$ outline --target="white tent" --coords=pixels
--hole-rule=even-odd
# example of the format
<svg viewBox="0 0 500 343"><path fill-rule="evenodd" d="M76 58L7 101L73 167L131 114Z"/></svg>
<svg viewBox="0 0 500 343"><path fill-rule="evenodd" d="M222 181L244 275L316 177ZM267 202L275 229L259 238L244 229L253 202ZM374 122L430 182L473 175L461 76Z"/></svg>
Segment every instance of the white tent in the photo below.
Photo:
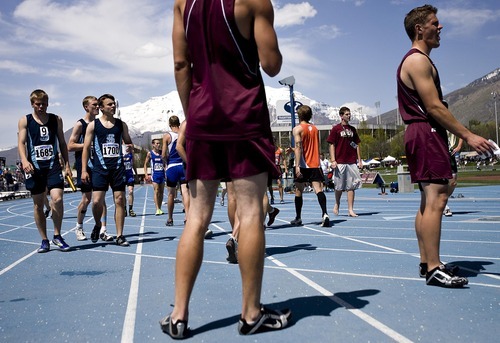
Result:
<svg viewBox="0 0 500 343"><path fill-rule="evenodd" d="M370 164L366 161L362 160L362 164L363 166L367 166Z"/></svg>
<svg viewBox="0 0 500 343"><path fill-rule="evenodd" d="M367 163L371 165L371 164L375 164L378 165L382 162L379 162L379 161L375 159L372 159L367 162Z"/></svg>
<svg viewBox="0 0 500 343"><path fill-rule="evenodd" d="M397 160L393 157L389 155L383 159L382 162L393 162Z"/></svg>

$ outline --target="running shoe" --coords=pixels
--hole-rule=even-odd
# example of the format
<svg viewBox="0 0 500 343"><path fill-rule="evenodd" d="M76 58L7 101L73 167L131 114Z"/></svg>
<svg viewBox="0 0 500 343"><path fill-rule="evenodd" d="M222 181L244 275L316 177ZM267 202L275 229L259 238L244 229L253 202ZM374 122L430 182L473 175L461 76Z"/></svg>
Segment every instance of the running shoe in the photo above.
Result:
<svg viewBox="0 0 500 343"><path fill-rule="evenodd" d="M288 324L288 322L291 317L291 312L289 309L279 310L272 310L265 307L261 305L261 315L258 320L251 324L247 323L243 318L240 318L238 326L238 330L240 335L249 335L260 332L275 330L279 330L285 328Z"/></svg>
<svg viewBox="0 0 500 343"><path fill-rule="evenodd" d="M107 234L107 231L105 229L100 232L99 236L102 241L106 241L107 242L115 240L113 239L115 238L111 235Z"/></svg>
<svg viewBox="0 0 500 343"><path fill-rule="evenodd" d="M281 199L280 202L280 204L284 204L285 203L283 199Z"/></svg>
<svg viewBox="0 0 500 343"><path fill-rule="evenodd" d="M269 216L268 223L267 221L267 226L271 226L274 222L277 215L279 214L280 210L278 208L274 208L272 212L268 214Z"/></svg>
<svg viewBox="0 0 500 343"><path fill-rule="evenodd" d="M205 239L211 238L213 234L213 231L209 229L207 229L204 236Z"/></svg>
<svg viewBox="0 0 500 343"><path fill-rule="evenodd" d="M50 212L50 210L46 210L44 213L45 217L48 218L49 218Z"/></svg>
<svg viewBox="0 0 500 343"><path fill-rule="evenodd" d="M325 213L322 218L322 222L321 226L324 227L329 227L330 225L330 220L328 214Z"/></svg>
<svg viewBox="0 0 500 343"><path fill-rule="evenodd" d="M443 266L444 264L445 269L449 271L450 273L454 275L458 273L460 270L460 268L458 266L450 264L446 264L442 263ZM427 263L420 263L419 266L419 275L421 278L425 278L427 273L428 269Z"/></svg>
<svg viewBox="0 0 500 343"><path fill-rule="evenodd" d="M178 320L174 324L169 315L159 321L160 326L162 331L167 334L174 339L182 339L188 337L189 331L190 330L187 324L187 321Z"/></svg>
<svg viewBox="0 0 500 343"><path fill-rule="evenodd" d="M91 240L94 244L95 243L99 240L100 229L101 227L97 225L95 225L91 233Z"/></svg>
<svg viewBox="0 0 500 343"><path fill-rule="evenodd" d="M161 209L157 209L155 215L157 216L165 214L164 213Z"/></svg>
<svg viewBox="0 0 500 343"><path fill-rule="evenodd" d="M130 209L129 212L130 217L136 217L136 214L133 209Z"/></svg>
<svg viewBox="0 0 500 343"><path fill-rule="evenodd" d="M129 243L123 235L119 236L118 236L116 240L116 244L120 246L127 246L131 245Z"/></svg>
<svg viewBox="0 0 500 343"><path fill-rule="evenodd" d="M44 239L46 240L42 240L41 247L36 251L39 253L45 253L49 251L50 251L50 243L48 239Z"/></svg>
<svg viewBox="0 0 500 343"><path fill-rule="evenodd" d="M220 205L223 206L224 206L224 198L221 198Z"/></svg>
<svg viewBox="0 0 500 343"><path fill-rule="evenodd" d="M450 208L448 206L445 208L445 212L444 210L443 215L447 217L451 217L453 214Z"/></svg>
<svg viewBox="0 0 500 343"><path fill-rule="evenodd" d="M300 218L296 218L290 222L291 225L298 226L302 226L302 220Z"/></svg>
<svg viewBox="0 0 500 343"><path fill-rule="evenodd" d="M57 235L53 237L52 243L59 247L60 250L63 251L69 251L70 249L70 247L64 240L61 235Z"/></svg>
<svg viewBox="0 0 500 343"><path fill-rule="evenodd" d="M75 234L78 241L82 241L87 240L86 236L85 235L82 227L78 228L78 226L75 231Z"/></svg>
<svg viewBox="0 0 500 343"><path fill-rule="evenodd" d="M173 226L173 219L168 219L165 224L167 226Z"/></svg>
<svg viewBox="0 0 500 343"><path fill-rule="evenodd" d="M273 205L274 205L274 198L271 198L270 200L270 204Z"/></svg>
<svg viewBox="0 0 500 343"><path fill-rule="evenodd" d="M444 265L439 265L439 266L428 272L426 276L426 284L429 285L444 287L449 288L459 288L464 286L468 284L468 278L453 275L450 271L446 269Z"/></svg>

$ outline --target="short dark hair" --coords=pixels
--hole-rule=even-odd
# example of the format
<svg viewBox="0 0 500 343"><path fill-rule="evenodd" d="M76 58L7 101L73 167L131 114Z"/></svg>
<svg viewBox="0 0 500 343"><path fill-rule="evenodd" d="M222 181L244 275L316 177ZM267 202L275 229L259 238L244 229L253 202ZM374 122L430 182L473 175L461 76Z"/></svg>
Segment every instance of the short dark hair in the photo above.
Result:
<svg viewBox="0 0 500 343"><path fill-rule="evenodd" d="M99 107L101 107L103 103L104 100L107 99L112 99L110 100L115 101L115 99L113 95L109 94L105 94L101 95L98 99L98 103Z"/></svg>
<svg viewBox="0 0 500 343"><path fill-rule="evenodd" d="M297 113L300 121L304 121L308 122L311 120L312 116L312 110L309 106L305 105L301 105L297 110Z"/></svg>
<svg viewBox="0 0 500 343"><path fill-rule="evenodd" d="M31 104L33 104L35 100L46 100L48 103L49 98L47 93L43 90L41 89L37 89L33 91L32 91L30 95L30 100Z"/></svg>
<svg viewBox="0 0 500 343"><path fill-rule="evenodd" d="M179 118L175 115L174 115L169 118L169 126L172 127L180 127L180 122Z"/></svg>
<svg viewBox="0 0 500 343"><path fill-rule="evenodd" d="M404 26L407 34L411 41L414 42L416 34L415 27L418 24L425 24L429 15L432 14L437 14L438 9L431 5L427 4L413 9L405 16L404 22Z"/></svg>
<svg viewBox="0 0 500 343"><path fill-rule="evenodd" d="M351 110L347 107L344 106L340 108L339 111L339 115L341 116L346 112L351 112Z"/></svg>

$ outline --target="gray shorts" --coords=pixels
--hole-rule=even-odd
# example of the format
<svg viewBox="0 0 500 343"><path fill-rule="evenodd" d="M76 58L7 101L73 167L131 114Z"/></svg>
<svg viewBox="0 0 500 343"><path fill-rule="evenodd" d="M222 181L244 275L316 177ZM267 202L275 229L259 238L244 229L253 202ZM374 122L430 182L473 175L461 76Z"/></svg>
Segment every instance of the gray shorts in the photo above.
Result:
<svg viewBox="0 0 500 343"><path fill-rule="evenodd" d="M361 176L358 168L356 164L337 164L337 166L334 170L334 184L335 190L342 191L346 191L355 190L361 187L362 183Z"/></svg>

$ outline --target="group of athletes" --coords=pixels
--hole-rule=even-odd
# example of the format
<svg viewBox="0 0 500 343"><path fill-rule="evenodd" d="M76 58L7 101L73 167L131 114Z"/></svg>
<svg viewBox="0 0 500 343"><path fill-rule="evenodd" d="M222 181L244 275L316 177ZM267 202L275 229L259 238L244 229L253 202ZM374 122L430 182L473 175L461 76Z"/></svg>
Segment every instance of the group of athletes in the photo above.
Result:
<svg viewBox="0 0 500 343"><path fill-rule="evenodd" d="M114 216L116 228L116 244L120 246L130 246L123 233L124 219L127 215L133 217L137 216L133 209L135 176L138 172L134 165L133 146L126 123L116 117L117 103L111 94L105 94L98 98L94 96L87 96L81 101L86 114L74 125L68 144L65 142L62 118L47 111L49 97L45 91L38 89L31 92L30 99L33 112L19 119L18 147L26 188L32 194L35 222L43 242L37 252L42 253L50 251L50 242L47 235L46 215L43 210L49 195L54 229L53 244L63 251L69 251L70 247L61 236L61 227L63 216L63 194L64 186L63 167L66 176L70 181L73 176L69 161L69 151L75 153L75 167L77 174L77 186L81 190L82 198L78 206L75 232L77 240L82 241L87 239L83 229L83 223L88 206L92 203L92 212L95 224L89 238L95 243L100 239L107 242L114 241L115 237L106 232L107 208L105 197L107 190L111 187L115 207ZM151 174L146 174L146 179L153 182L155 193L156 215L162 214L163 186L166 178L169 191L167 226L172 225L172 214L177 183L186 184L182 160L176 150L177 141L180 124L178 116L171 116L169 120L170 131L163 135L164 151L159 150L160 144L158 139L152 140L153 148L148 153L144 166L145 173L149 162L151 167ZM183 196L186 212L189 205L187 196ZM129 192L125 200L126 187ZM128 212L126 207L128 201Z"/></svg>

